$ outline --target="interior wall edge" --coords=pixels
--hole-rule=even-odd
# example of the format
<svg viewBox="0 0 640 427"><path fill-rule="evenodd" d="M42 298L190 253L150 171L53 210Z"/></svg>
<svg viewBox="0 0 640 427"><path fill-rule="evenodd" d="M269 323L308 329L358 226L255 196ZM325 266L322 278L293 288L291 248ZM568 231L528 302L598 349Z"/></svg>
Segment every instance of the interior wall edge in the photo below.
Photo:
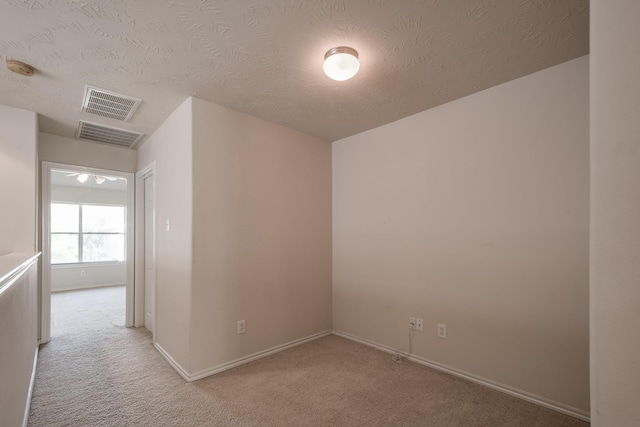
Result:
<svg viewBox="0 0 640 427"><path fill-rule="evenodd" d="M327 330L299 339L295 340L236 359L213 367L202 370L196 373L190 373L176 361L171 356L167 351L163 349L161 345L156 342L154 346L158 351L186 382L193 382L240 366L298 346L324 337L332 334L332 330Z"/></svg>
<svg viewBox="0 0 640 427"><path fill-rule="evenodd" d="M295 340L267 349L215 366L198 372L193 374L189 375L187 381L191 382L220 373L234 368L254 361L295 347L324 337L332 334L331 330L326 330L306 337Z"/></svg>
<svg viewBox="0 0 640 427"><path fill-rule="evenodd" d="M153 343L154 348L162 355L169 364L185 381L189 382L190 375L184 367L171 356L169 352L164 349L161 344L160 345L157 341Z"/></svg>

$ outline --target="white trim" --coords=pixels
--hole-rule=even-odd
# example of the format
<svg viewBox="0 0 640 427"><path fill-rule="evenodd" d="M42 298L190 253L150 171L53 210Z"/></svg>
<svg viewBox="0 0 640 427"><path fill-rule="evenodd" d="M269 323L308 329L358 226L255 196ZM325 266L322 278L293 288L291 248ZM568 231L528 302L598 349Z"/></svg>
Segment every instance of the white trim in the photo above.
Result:
<svg viewBox="0 0 640 427"><path fill-rule="evenodd" d="M44 344L50 342L51 322L51 266L49 222L50 214L51 196L50 173L55 164L42 161L41 178L42 185L41 192L41 221L42 241L41 250L42 254L41 259L41 281L39 293L40 303L40 308L39 343Z"/></svg>
<svg viewBox="0 0 640 427"><path fill-rule="evenodd" d="M24 413L22 426L27 427L29 418L30 408L35 381L37 365L39 351L39 347L36 346L35 350L33 366L28 390L27 399L25 406L25 411Z"/></svg>
<svg viewBox="0 0 640 427"><path fill-rule="evenodd" d="M135 175L132 173L121 173L119 175L127 178L127 220L125 257L126 267L126 317L125 321L126 327L134 327L135 301L135 295L134 291L135 281L135 194Z"/></svg>
<svg viewBox="0 0 640 427"><path fill-rule="evenodd" d="M140 179L144 179L151 176L155 174L156 163L157 162L153 161L146 166L136 173L136 178Z"/></svg>
<svg viewBox="0 0 640 427"><path fill-rule="evenodd" d="M474 375L415 355L411 354L406 357L407 359L416 363L444 372L507 394L573 417L590 423L590 414L585 411L526 392L509 386L480 377ZM333 330L334 335L369 346L387 353L393 354L398 352L397 350L387 346L339 331Z"/></svg>
<svg viewBox="0 0 640 427"><path fill-rule="evenodd" d="M331 330L327 330L296 340L242 357L235 360L206 369L194 374L190 374L173 359L167 352L163 350L159 344L153 343L159 352L164 356L174 369L188 382L192 382L251 362L283 351L332 334Z"/></svg>
<svg viewBox="0 0 640 427"><path fill-rule="evenodd" d="M332 331L325 331L303 338L296 340L255 353L205 370L199 372L195 374L190 375L188 381L193 381L207 377L233 368L274 354L303 344L330 335Z"/></svg>
<svg viewBox="0 0 640 427"><path fill-rule="evenodd" d="M76 291L80 290L100 288L113 287L121 287L127 285L123 283L102 283L100 284L93 284L83 285L76 287L69 287L58 289L53 290L50 292L54 293L72 291Z"/></svg>
<svg viewBox="0 0 640 427"><path fill-rule="evenodd" d="M151 177L153 186L153 213L152 260L154 272L156 267L156 229L155 225L156 221L156 162L154 160L135 174L135 203L136 213L135 224L136 228L135 243L135 298L136 302L134 310L135 314L134 323L136 327L141 327L145 325L145 266L144 262L145 258L145 228L144 224L145 218L145 194L144 190L145 186L145 180ZM158 319L156 299L157 297L157 291L155 291L153 301L153 308L154 322L152 334L152 343L156 342Z"/></svg>
<svg viewBox="0 0 640 427"><path fill-rule="evenodd" d="M50 232L49 220L50 216L51 191L50 174L52 169L62 169L79 172L85 172L95 174L123 177L127 179L127 235L125 252L126 256L126 316L125 323L127 327L132 327L134 323L134 241L134 232L135 228L134 219L134 173L74 165L42 161L42 204L41 208L42 216L42 264L40 295L41 312L39 342L42 344L50 341L51 325L51 277Z"/></svg>
<svg viewBox="0 0 640 427"><path fill-rule="evenodd" d="M3 255L12 261L21 261L19 265L0 277L0 295L14 283L18 280L17 279L35 263L40 255L40 251L34 254L18 253L7 254L9 255Z"/></svg>
<svg viewBox="0 0 640 427"><path fill-rule="evenodd" d="M190 382L189 375L185 369L177 362L173 359L167 351L163 349L161 345L156 342L153 342L153 345L156 349L167 361L185 381Z"/></svg>
<svg viewBox="0 0 640 427"><path fill-rule="evenodd" d="M126 261L106 261L104 262L93 262L71 263L67 263L51 264L51 269L62 269L81 268L102 267L117 266L121 266L126 265Z"/></svg>

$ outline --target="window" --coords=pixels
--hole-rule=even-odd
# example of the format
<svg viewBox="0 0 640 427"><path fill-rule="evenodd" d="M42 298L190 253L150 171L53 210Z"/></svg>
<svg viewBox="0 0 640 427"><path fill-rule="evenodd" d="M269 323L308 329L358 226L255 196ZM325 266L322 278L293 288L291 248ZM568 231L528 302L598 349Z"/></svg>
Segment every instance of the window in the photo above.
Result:
<svg viewBox="0 0 640 427"><path fill-rule="evenodd" d="M125 245L124 233L125 229L125 206L119 206L79 204L51 203L51 263L53 264L124 261Z"/></svg>

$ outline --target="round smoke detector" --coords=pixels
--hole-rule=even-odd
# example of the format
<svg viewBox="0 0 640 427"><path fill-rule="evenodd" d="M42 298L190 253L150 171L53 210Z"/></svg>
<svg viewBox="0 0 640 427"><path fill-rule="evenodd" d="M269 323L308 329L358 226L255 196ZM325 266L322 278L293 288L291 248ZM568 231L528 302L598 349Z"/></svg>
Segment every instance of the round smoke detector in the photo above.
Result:
<svg viewBox="0 0 640 427"><path fill-rule="evenodd" d="M20 61L8 59L7 58L6 62L8 69L18 74L25 76L34 76L34 68L27 64Z"/></svg>

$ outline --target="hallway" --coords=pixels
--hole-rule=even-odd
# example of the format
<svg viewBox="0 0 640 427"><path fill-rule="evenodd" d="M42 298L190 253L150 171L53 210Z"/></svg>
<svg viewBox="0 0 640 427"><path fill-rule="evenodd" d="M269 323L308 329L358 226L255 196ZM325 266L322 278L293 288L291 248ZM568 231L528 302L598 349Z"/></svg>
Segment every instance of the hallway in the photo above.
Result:
<svg viewBox="0 0 640 427"><path fill-rule="evenodd" d="M332 335L324 337L192 383L185 382L152 346L150 333L144 328L124 328L124 287L114 287L53 294L53 334L51 342L41 349L28 426L35 427L89 426L96 427L121 426L322 426L444 426L509 427L513 426L546 427L585 427L587 423L522 400L411 362L395 363L387 353Z"/></svg>

